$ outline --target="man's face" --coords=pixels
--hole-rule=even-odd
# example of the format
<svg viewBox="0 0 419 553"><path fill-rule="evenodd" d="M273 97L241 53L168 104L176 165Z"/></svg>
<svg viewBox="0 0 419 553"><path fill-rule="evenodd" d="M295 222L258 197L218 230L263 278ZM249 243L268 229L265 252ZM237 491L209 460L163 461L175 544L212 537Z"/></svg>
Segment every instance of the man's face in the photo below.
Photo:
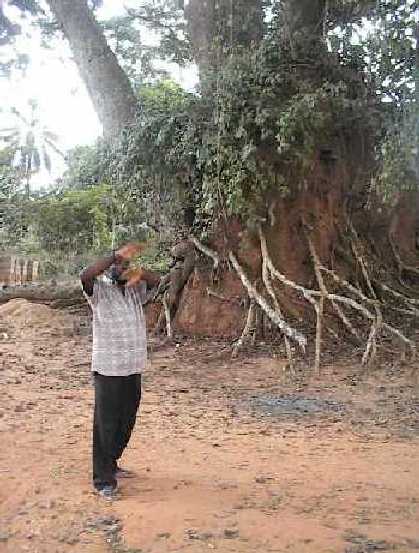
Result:
<svg viewBox="0 0 419 553"><path fill-rule="evenodd" d="M110 276L113 282L119 284L125 284L127 281L127 279L121 275L126 272L130 265L130 262L127 260L125 260L121 262L117 262L112 265L110 269Z"/></svg>

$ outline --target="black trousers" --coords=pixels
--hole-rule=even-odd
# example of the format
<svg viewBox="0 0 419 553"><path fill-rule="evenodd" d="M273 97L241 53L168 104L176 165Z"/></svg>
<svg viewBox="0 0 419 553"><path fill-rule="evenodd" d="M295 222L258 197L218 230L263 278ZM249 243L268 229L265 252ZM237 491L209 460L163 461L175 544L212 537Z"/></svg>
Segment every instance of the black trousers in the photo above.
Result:
<svg viewBox="0 0 419 553"><path fill-rule="evenodd" d="M126 376L105 376L95 372L94 377L95 400L93 430L93 483L95 488L99 490L108 485L115 486L116 482L115 474L117 467L117 461L121 456L129 441L136 419L141 397L141 374Z"/></svg>

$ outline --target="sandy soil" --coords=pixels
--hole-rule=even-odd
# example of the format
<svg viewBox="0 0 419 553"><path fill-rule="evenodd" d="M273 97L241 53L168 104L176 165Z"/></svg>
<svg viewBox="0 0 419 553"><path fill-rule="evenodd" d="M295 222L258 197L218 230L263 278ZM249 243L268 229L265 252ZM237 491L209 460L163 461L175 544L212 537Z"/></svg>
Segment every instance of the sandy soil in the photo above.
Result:
<svg viewBox="0 0 419 553"><path fill-rule="evenodd" d="M54 312L43 306L10 302L0 309L0 479L0 551L6 553L133 553L185 551L324 553L368 553L378 551L419 552L419 390L411 368L383 366L367 374L351 362L326 366L320 379L307 370L291 376L283 370L283 361L261 352L232 361L222 350L222 344L185 342L177 347L153 344L150 365L144 377L144 396L136 429L123 465L138 472L135 479L122 482L120 499L108 505L90 491L90 452L93 397L89 369L89 325L85 319L67 312Z"/></svg>

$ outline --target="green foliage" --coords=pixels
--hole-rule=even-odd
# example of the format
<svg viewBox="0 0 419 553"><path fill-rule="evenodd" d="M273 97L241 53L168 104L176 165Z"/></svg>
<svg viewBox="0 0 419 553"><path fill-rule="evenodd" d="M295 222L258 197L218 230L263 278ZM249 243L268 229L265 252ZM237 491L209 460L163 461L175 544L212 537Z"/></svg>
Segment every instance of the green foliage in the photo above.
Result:
<svg viewBox="0 0 419 553"><path fill-rule="evenodd" d="M60 257L81 255L87 251L100 251L110 247L112 241L111 230L112 226L110 201L111 193L108 187L102 186L80 191L76 190L69 190L57 195L52 195L38 200L34 205L34 232L39 241L40 247Z"/></svg>
<svg viewBox="0 0 419 553"><path fill-rule="evenodd" d="M134 21L156 34L159 40L158 45L154 51L157 58L176 63L182 66L186 63L192 61L192 53L191 46L186 33L186 24L183 15L183 11L180 0L147 0L138 7L134 9L131 8L127 9L128 16Z"/></svg>
<svg viewBox="0 0 419 553"><path fill-rule="evenodd" d="M158 67L158 62L167 61L184 65L192 60L191 48L186 35L185 22L178 0L147 0L138 7L126 9L124 15L101 21L111 48L115 51L121 65L135 85L167 76L167 71ZM38 27L42 33L42 43L45 48L51 48L52 40L62 38L61 28L49 11L44 9L45 3L37 0L8 0L8 4L19 9L22 17L30 19L33 25ZM0 44L12 45L16 37L22 33L21 21L9 20L0 6ZM0 60L0 70L9 75L13 69L23 69L29 60L29 52L17 52L11 56L9 51L6 60ZM103 4L102 0L88 0L89 7L94 11ZM147 38L151 31L153 35L152 45Z"/></svg>
<svg viewBox="0 0 419 553"><path fill-rule="evenodd" d="M417 6L414 0L381 0L372 2L356 3L352 2L352 8L341 8L341 18L337 18L329 36L333 50L339 53L342 63L355 68L360 72L364 72L370 91L382 99L397 104L412 100L415 94L416 56L416 45L415 36L416 30ZM332 14L340 11L332 7Z"/></svg>
<svg viewBox="0 0 419 553"><path fill-rule="evenodd" d="M199 230L206 229L221 216L237 215L248 218L265 211L267 198L273 193L293 194L310 172L314 158L320 147L333 145L338 151L344 151L348 141L357 132L373 136L379 123L377 105L372 105L357 74L349 72L345 67L323 58L313 59L310 73L290 71L290 53L285 50L279 52L273 35L251 53L236 51L221 70L214 94L203 98L186 93L176 85L167 81L143 87L140 92L140 112L137 124L108 150L96 150L96 157L89 158L89 153L81 168L94 176L93 182L106 181L139 206L144 219L159 227L181 229L192 224ZM89 183L89 178L84 174L81 180L76 176L75 181Z"/></svg>
<svg viewBox="0 0 419 553"><path fill-rule="evenodd" d="M371 129L374 125L369 125L368 121L362 121L362 117L368 115L368 107L363 97L351 97L350 88L347 83L342 80L335 83L324 81L322 85L312 90L307 90L294 95L281 114L278 123L278 133L276 137L279 153L286 158L299 159L303 167L311 163L319 147L333 145L337 153L343 145L344 135L348 132L353 133L361 129L365 132Z"/></svg>
<svg viewBox="0 0 419 553"><path fill-rule="evenodd" d="M156 228L171 227L177 216L176 212L183 193L176 185L179 180L174 152L171 150L167 152L168 157L160 164L166 145L171 144L175 128L180 126L180 120L187 121L189 107L195 101L194 97L188 94L178 85L170 81L163 81L156 84L144 85L139 92L140 106L140 117L138 126L131 132L126 133L121 140L113 143L112 147L100 140L94 147L79 147L72 151L67 158L68 168L63 178L63 186L67 188L85 188L102 183L113 184L113 194L121 212L119 218L124 225L129 225L130 231L135 233L135 224L146 221ZM162 221L163 213L167 214L166 219Z"/></svg>
<svg viewBox="0 0 419 553"><path fill-rule="evenodd" d="M237 52L222 69L214 96L199 98L176 91L167 95L167 85L144 89L141 99L142 111L137 125L111 154L113 170L110 182L119 183L149 197L159 184L161 196L167 200L162 209L171 209L171 220L185 221L185 209L180 206L190 206L194 213L194 224L200 228L206 227L221 216L237 215L252 216L265 207L265 197L273 192L288 193L293 191L286 182L286 176L292 172L297 183L308 172L319 145L328 144L365 125L364 120L368 121L366 100L359 87L347 85L343 80L346 76L337 66L319 67L320 80L298 78L287 70L272 71L272 65L288 67L288 60L279 54L274 43L266 42L251 54ZM328 73L329 81L322 77L321 71Z"/></svg>
<svg viewBox="0 0 419 553"><path fill-rule="evenodd" d="M188 107L188 100L192 97L183 91L183 88L172 80L166 79L154 84L147 84L142 86L138 94L140 109L147 118L151 115L168 115L178 110L182 110Z"/></svg>
<svg viewBox="0 0 419 553"><path fill-rule="evenodd" d="M380 3L343 1L332 5L329 16L330 44L339 58L333 58L320 44L319 51L305 49L304 58L299 60L283 43L278 49L279 2L273 2L272 11L273 15L265 38L253 52L241 49L229 50L230 55L216 76L211 93L204 97L188 97L186 103L163 105L156 94L157 109L150 109L145 96L141 98L142 112L137 126L125 136L120 146L111 154L113 170L110 181L118 183L149 197L158 184L161 196L169 199L163 209L183 202L193 210L195 225L206 226L221 215L252 215L264 206L265 197L273 192L292 193L296 184L290 185L289 174L293 175L293 183L303 182L310 169L314 156L322 146L333 146L344 151L350 136L359 133L373 138L389 110L379 102L380 95L394 102L390 108L397 113L402 87L404 96L412 93L412 40L407 23L411 24L412 2L393 4L385 0ZM370 18L370 33L360 33L360 25L366 16ZM383 55L384 46L388 37L396 38L386 46L390 56L387 60ZM402 64L400 53L408 50L409 54ZM396 57L397 39L403 40Z"/></svg>
<svg viewBox="0 0 419 553"><path fill-rule="evenodd" d="M34 15L44 12L40 4L37 0L9 0L10 5L18 8L24 12L24 13L28 13Z"/></svg>
<svg viewBox="0 0 419 553"><path fill-rule="evenodd" d="M142 213L135 200L126 191L113 189L108 185L97 185L82 189L69 189L46 194L33 195L29 198L19 189L19 176L14 174L14 169L7 165L0 165L0 249L16 251L21 254L34 255L48 262L47 271L50 276L63 273L75 274L95 257L109 251L113 247L130 240L149 241L150 245L141 264L158 271L167 268L168 260L161 242L156 240L155 232L145 225L140 224Z"/></svg>
<svg viewBox="0 0 419 553"><path fill-rule="evenodd" d="M78 146L66 153L66 158L67 168L63 176L62 182L63 188L79 189L83 189L98 185L102 183L105 175L108 161L107 147L100 139L95 146Z"/></svg>
<svg viewBox="0 0 419 553"><path fill-rule="evenodd" d="M107 39L111 47L117 56L121 65L132 81L138 87L140 83L166 75L166 71L156 68L154 63L159 56L159 50L158 46L151 46L143 44L141 39L142 33L135 17L128 15L111 18L102 24L104 28Z"/></svg>
<svg viewBox="0 0 419 553"><path fill-rule="evenodd" d="M167 273L169 269L170 259L168 252L168 245L159 238L161 237L151 236L147 242L147 248L141 255L138 262L142 267L162 274Z"/></svg>
<svg viewBox="0 0 419 553"><path fill-rule="evenodd" d="M27 238L30 221L30 202L26 195L22 194L20 186L20 176L18 172L11 164L11 159L14 153L6 149L0 151L0 250L6 250L13 249L16 245L21 243Z"/></svg>
<svg viewBox="0 0 419 553"><path fill-rule="evenodd" d="M88 262L97 256L106 253L113 247L128 240L148 241L149 246L141 258L141 265L156 270L166 270L168 266L168 259L161 242L156 239L155 234L142 225L138 225L139 214L134 208L134 202L121 194L116 196L115 191L105 184L81 190L68 190L40 198L32 203L31 222L34 241L38 246L38 252L47 252L52 267L75 274Z"/></svg>
<svg viewBox="0 0 419 553"><path fill-rule="evenodd" d="M144 86L140 92L140 111L137 125L124 134L120 141L113 144L112 150L108 152L109 162L106 178L117 189L130 196L142 209L143 219L159 229L163 227L170 233L174 226L181 223L182 211L188 205L187 191L183 183L188 174L184 174L183 143L185 126L193 115L193 109L196 99L172 82L164 81L153 85Z"/></svg>
<svg viewBox="0 0 419 553"><path fill-rule="evenodd" d="M376 145L378 154L376 188L385 199L399 189L417 185L417 118L407 114L413 104L415 71L414 2L389 0L341 0L330 3L323 29L328 35L305 36L301 31L287 41L282 10L284 3L277 0L269 2L270 17L265 23L263 40L251 46L245 39L238 48L228 38L234 31L224 33L224 43L217 34L209 48L218 55L217 70L201 95L188 94L169 80L144 84L158 76L152 61L163 59L183 64L192 58L184 20L177 1L165 2L158 0L144 5L104 24L112 45L132 79L138 84L139 114L135 124L110 145L100 141L95 147L80 147L70 152L63 182L64 192L41 200L35 209L36 234L42 246L50 251L80 255L89 250L99 252L111 242L141 236L140 222L145 221L174 238L177 232L206 229L221 218L237 215L247 220L266 211L267 198L274 194L294 194L309 175L320 149L331 147L344 157L354 136L363 136ZM141 41L144 27L156 31L160 38L157 46L147 47ZM150 262L158 265L161 252L156 249L150 256ZM64 237L57 248L53 239L55 231ZM74 227L72 217L82 222L82 226ZM229 22L223 21L223 31Z"/></svg>
<svg viewBox="0 0 419 553"><path fill-rule="evenodd" d="M192 61L191 48L185 33L185 23L177 1L171 0L146 0L142 5L136 8L127 8L125 14L102 22L109 44L116 54L122 66L138 89L141 84L160 79L168 78L168 72L160 66L162 61L175 63L182 66ZM151 45L148 34L153 33L153 40Z"/></svg>

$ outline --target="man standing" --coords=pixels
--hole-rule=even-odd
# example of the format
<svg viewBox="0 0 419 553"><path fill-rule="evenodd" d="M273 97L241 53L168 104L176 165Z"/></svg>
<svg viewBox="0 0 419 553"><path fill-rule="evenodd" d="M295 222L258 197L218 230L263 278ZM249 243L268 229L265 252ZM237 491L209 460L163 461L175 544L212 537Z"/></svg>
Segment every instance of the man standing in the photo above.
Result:
<svg viewBox="0 0 419 553"><path fill-rule="evenodd" d="M146 327L142 306L146 298L147 285L153 287L158 283L159 277L153 273L142 269L129 273L130 260L139 253L141 246L134 244L127 244L107 257L99 260L81 273L81 280L84 292L93 313L93 334L92 367L94 378L95 399L93 433L93 484L97 492L105 499L112 500L117 488L117 478L130 476L134 474L120 468L117 463L128 443L135 423L141 396L141 373L145 366L147 356Z"/></svg>

